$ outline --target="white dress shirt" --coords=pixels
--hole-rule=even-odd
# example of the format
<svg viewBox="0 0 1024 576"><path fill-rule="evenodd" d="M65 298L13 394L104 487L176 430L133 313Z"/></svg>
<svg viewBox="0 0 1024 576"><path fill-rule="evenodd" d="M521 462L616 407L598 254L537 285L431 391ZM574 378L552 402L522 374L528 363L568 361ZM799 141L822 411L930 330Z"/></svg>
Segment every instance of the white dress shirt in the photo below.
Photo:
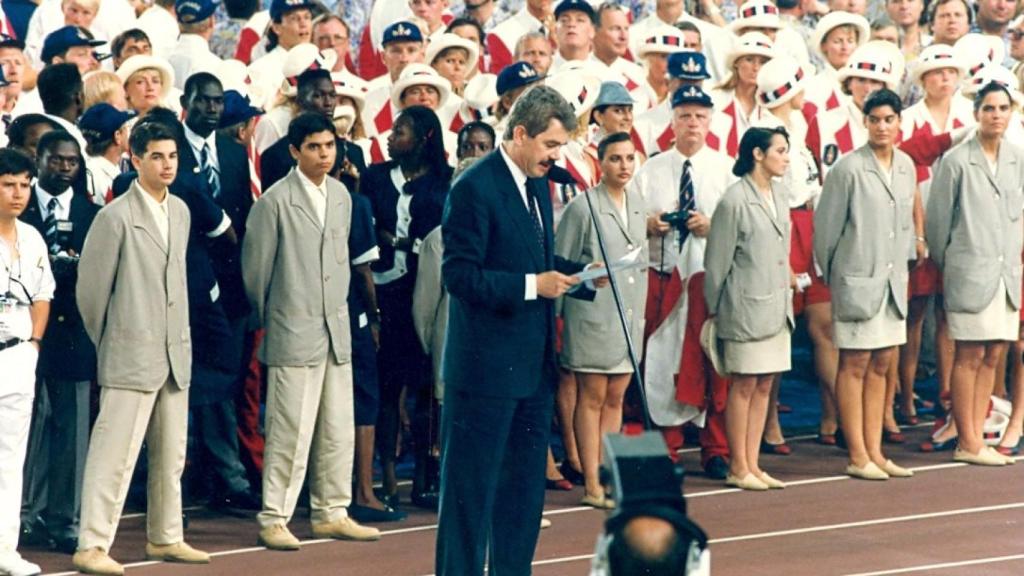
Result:
<svg viewBox="0 0 1024 576"><path fill-rule="evenodd" d="M327 180L326 175L323 180L319 185L313 182L297 167L293 169L297 174L305 192L313 204L316 215L322 229L326 223L326 211L327 201L326 182Z"/></svg>
<svg viewBox="0 0 1024 576"><path fill-rule="evenodd" d="M162 239L164 240L164 246L169 248L169 220L168 199L170 192L165 190L164 199L158 202L149 192L143 189L141 194L144 199L144 203L155 222Z"/></svg>
<svg viewBox="0 0 1024 576"><path fill-rule="evenodd" d="M524 205L528 212L530 211L530 200L526 192L527 175L510 157L506 151L503 143L498 146L502 157L509 169L516 184L519 194L523 201ZM525 274L525 300L537 300L537 295L536 274ZM540 215L539 207L537 207L537 214ZM541 218L540 224L543 228L543 222Z"/></svg>
<svg viewBox="0 0 1024 576"><path fill-rule="evenodd" d="M40 211L40 215L44 221L51 215L48 206L53 198L57 198L57 204L54 210L56 219L66 221L70 219L70 206L73 195L73 191L70 187L63 192L55 196L49 193L36 183L34 186L36 196Z"/></svg>
<svg viewBox="0 0 1024 576"><path fill-rule="evenodd" d="M17 219L15 225L17 237L14 250L4 241L0 239L0 298L10 292L13 302L8 301L0 306L0 341L6 341L16 337L27 341L32 335L31 302L52 300L55 287L55 283L50 267L49 252L44 240L36 229ZM14 259L13 252L18 252L18 258Z"/></svg>
<svg viewBox="0 0 1024 576"><path fill-rule="evenodd" d="M190 129L187 124L183 124L186 139L192 149L200 169L203 170L202 159L202 151L205 145L209 147L209 160L212 165L219 173L220 169L217 153L216 136L215 131L205 138L197 134Z"/></svg>
<svg viewBox="0 0 1024 576"><path fill-rule="evenodd" d="M33 13L28 25L25 40L25 54L37 70L42 70L41 53L47 35L65 26L65 21L62 9L62 0L42 0ZM136 27L135 10L127 0L103 0L89 29L98 40L110 41L125 30ZM109 45L99 47L97 51L103 53L109 52ZM174 25L175 36L177 33L177 24L175 19Z"/></svg>
<svg viewBox="0 0 1024 576"><path fill-rule="evenodd" d="M174 71L174 86L183 91L186 80L195 73L204 72L216 74L224 62L211 52L208 41L204 38L196 34L181 34L167 59Z"/></svg>

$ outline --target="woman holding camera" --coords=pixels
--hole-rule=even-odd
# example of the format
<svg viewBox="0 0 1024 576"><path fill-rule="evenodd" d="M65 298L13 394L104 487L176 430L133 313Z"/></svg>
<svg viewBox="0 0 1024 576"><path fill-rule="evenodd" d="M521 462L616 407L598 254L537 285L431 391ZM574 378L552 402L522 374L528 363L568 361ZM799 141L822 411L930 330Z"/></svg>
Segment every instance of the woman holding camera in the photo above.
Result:
<svg viewBox="0 0 1024 576"><path fill-rule="evenodd" d="M789 164L789 141L786 129L779 128L751 128L743 136L733 174L743 179L728 188L713 215L705 255L705 298L720 345L724 371L732 379L726 409L726 433L731 454L730 471L725 484L748 490L784 489L784 484L760 469L758 460L772 384L777 376L790 369L790 336L793 325L792 291L793 277L789 265L790 226L789 221L789 191L776 180L786 174Z"/></svg>
<svg viewBox="0 0 1024 576"><path fill-rule="evenodd" d="M579 388L573 423L584 479L585 493L582 504L604 509L613 507L606 497L599 478L602 433L618 433L622 423L622 401L633 374L633 368L620 322L616 321L618 310L612 290L599 290L592 302L574 298L563 298L564 340L560 361L563 367L574 372ZM589 197L577 196L566 207L556 234L556 254L572 261L585 262L604 261L599 242L603 241L608 262L614 262L639 248L638 261L645 262L647 258L645 202L638 192L626 190L634 172L637 153L628 133L616 132L600 141L597 152L602 174L601 182L586 193ZM639 268L616 273L615 279L638 359L642 353L644 316L647 284L645 272Z"/></svg>

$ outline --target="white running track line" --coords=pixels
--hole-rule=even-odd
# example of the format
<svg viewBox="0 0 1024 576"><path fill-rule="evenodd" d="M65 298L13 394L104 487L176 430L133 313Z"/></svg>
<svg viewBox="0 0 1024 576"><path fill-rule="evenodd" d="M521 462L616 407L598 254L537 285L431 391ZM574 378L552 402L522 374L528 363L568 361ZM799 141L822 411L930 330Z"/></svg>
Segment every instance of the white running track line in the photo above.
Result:
<svg viewBox="0 0 1024 576"><path fill-rule="evenodd" d="M958 562L954 562L924 565L881 571L867 573L849 574L845 576L885 576L889 575L902 574L947 568L961 567L1012 561L1024 560L1024 554L1018 555L982 558Z"/></svg>

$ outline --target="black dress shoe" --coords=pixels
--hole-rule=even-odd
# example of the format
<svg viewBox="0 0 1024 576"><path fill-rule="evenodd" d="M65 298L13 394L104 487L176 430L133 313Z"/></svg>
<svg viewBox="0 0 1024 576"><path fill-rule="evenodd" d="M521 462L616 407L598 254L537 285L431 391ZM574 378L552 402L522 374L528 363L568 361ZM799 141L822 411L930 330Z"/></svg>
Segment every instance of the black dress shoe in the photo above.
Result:
<svg viewBox="0 0 1024 576"><path fill-rule="evenodd" d="M384 509L378 509L366 506L362 506L357 504L351 504L348 508L348 515L353 519L361 523L376 523L401 521L407 517L406 513L386 505Z"/></svg>
<svg viewBox="0 0 1024 576"><path fill-rule="evenodd" d="M209 500L208 507L214 510L233 514L254 512L262 510L262 503L260 497L247 490L241 490L239 491L215 495Z"/></svg>
<svg viewBox="0 0 1024 576"><path fill-rule="evenodd" d="M64 554L72 555L77 551L78 543L77 537L72 536L53 537L53 546L55 550Z"/></svg>
<svg viewBox="0 0 1024 576"><path fill-rule="evenodd" d="M414 505L418 507L434 511L437 511L439 506L439 494L436 492L425 491L423 492L413 492L411 495L411 500Z"/></svg>
<svg viewBox="0 0 1024 576"><path fill-rule="evenodd" d="M705 474L708 478L719 480L723 480L727 477L729 470L729 465L722 456L712 456L704 466Z"/></svg>
<svg viewBox="0 0 1024 576"><path fill-rule="evenodd" d="M560 466L559 470L565 479L577 486L583 486L585 482L582 472L575 470L567 460L564 460Z"/></svg>
<svg viewBox="0 0 1024 576"><path fill-rule="evenodd" d="M33 521L22 522L20 531L19 544L27 546L40 547L50 547L52 543L51 538L41 519Z"/></svg>

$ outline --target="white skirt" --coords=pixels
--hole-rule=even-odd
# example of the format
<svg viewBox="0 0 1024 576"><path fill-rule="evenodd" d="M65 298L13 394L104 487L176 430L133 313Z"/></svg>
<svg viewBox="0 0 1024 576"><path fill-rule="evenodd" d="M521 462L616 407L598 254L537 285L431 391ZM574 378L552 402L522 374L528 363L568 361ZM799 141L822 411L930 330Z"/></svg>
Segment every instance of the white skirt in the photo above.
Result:
<svg viewBox="0 0 1024 576"><path fill-rule="evenodd" d="M955 340L972 341L1016 341L1019 336L1020 315L1018 310L1014 310L1010 303L1004 281L1000 279L999 285L993 299L984 309L977 313L954 312L948 311L946 315L951 338Z"/></svg>
<svg viewBox="0 0 1024 576"><path fill-rule="evenodd" d="M841 349L854 350L878 350L901 345L906 342L906 324L905 319L899 317L898 310L890 294L887 293L877 314L868 320L860 321L847 321L833 320L834 339L837 347Z"/></svg>
<svg viewBox="0 0 1024 576"><path fill-rule="evenodd" d="M725 371L729 374L736 375L755 375L787 372L791 367L791 334L788 325L774 336L758 341L742 342L722 340L723 359Z"/></svg>

